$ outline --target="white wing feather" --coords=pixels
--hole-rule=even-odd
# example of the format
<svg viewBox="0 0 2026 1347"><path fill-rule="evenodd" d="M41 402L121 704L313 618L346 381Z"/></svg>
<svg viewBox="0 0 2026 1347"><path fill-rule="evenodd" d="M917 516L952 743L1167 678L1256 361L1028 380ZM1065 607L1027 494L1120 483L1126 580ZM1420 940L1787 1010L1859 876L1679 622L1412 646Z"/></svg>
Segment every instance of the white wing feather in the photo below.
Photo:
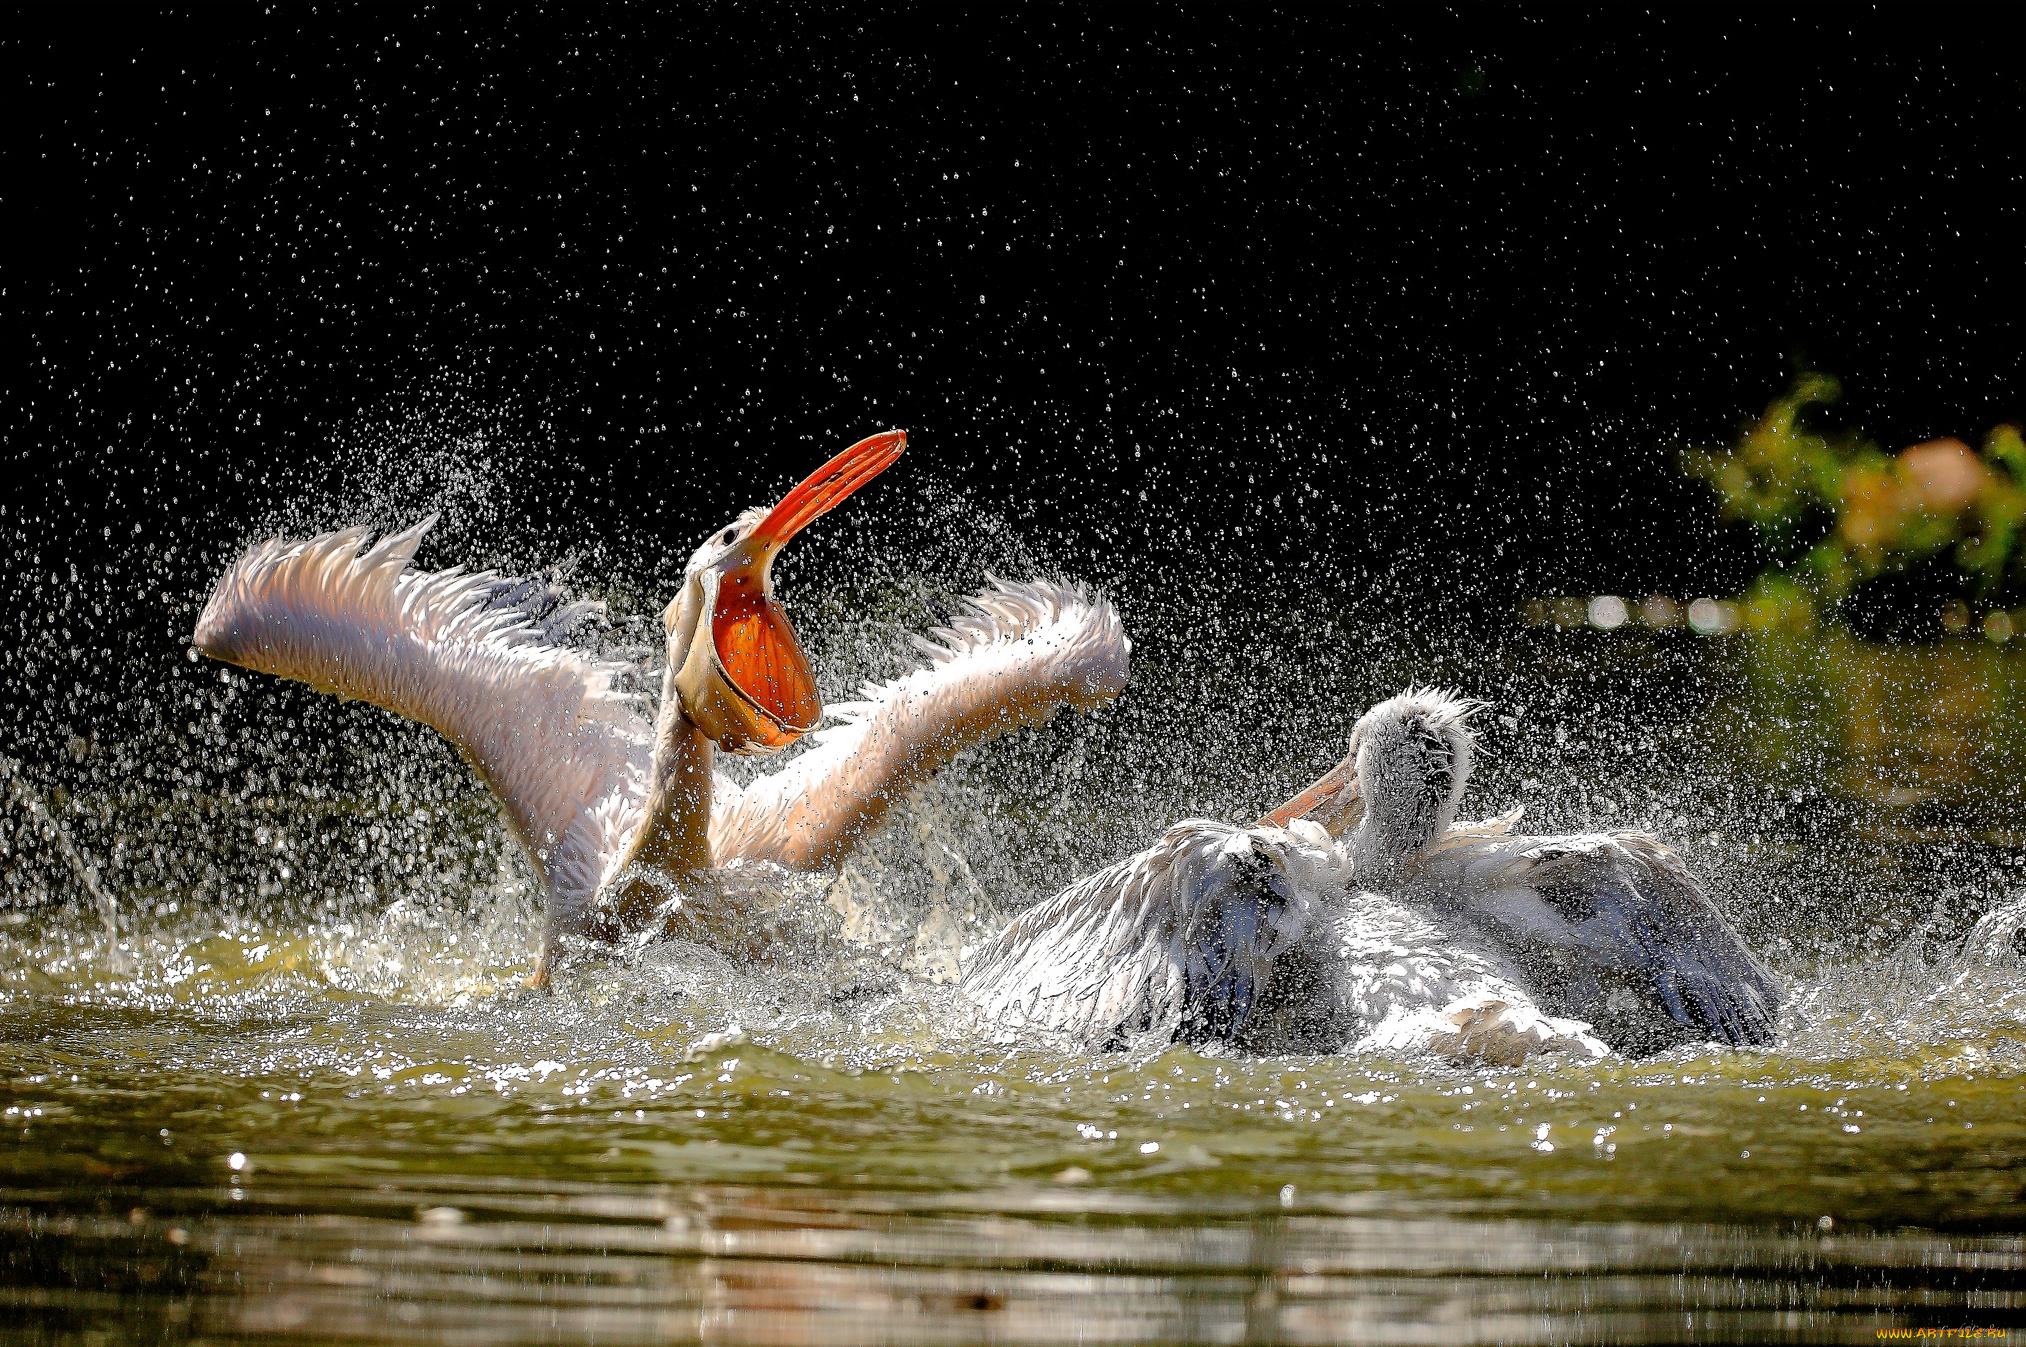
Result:
<svg viewBox="0 0 2026 1347"><path fill-rule="evenodd" d="M737 859L774 862L790 869L817 869L839 858L915 788L963 750L1020 727L1045 722L1064 706L1093 707L1116 696L1125 686L1131 647L1115 607L1078 585L1050 580L1020 585L990 576L990 589L967 600L969 611L915 644L932 662L900 678L862 689L862 701L830 708L845 723L816 733L817 744L782 770L717 794L711 829L714 861L721 866Z"/></svg>
<svg viewBox="0 0 2026 1347"><path fill-rule="evenodd" d="M1183 995L1181 962L1176 951L1177 928L1185 912L1187 877L1172 873L1173 847L1159 844L1098 872L1020 914L978 955L964 972L963 989L997 1026L1009 1031L1033 1029L1062 1033L1088 1046L1101 1046L1122 1030L1155 1031L1178 1023ZM1172 831L1164 843L1180 841Z"/></svg>
<svg viewBox="0 0 2026 1347"><path fill-rule="evenodd" d="M623 668L548 642L525 610L493 602L508 587L494 574L412 570L409 564L434 515L369 547L370 531L355 527L297 542L278 540L254 545L221 577L197 624L192 643L210 657L309 684L321 691L372 703L434 728L459 748L499 799L548 888L552 912L580 910L594 892L617 845L637 824L651 756L651 734L635 699L613 689L613 676Z"/></svg>

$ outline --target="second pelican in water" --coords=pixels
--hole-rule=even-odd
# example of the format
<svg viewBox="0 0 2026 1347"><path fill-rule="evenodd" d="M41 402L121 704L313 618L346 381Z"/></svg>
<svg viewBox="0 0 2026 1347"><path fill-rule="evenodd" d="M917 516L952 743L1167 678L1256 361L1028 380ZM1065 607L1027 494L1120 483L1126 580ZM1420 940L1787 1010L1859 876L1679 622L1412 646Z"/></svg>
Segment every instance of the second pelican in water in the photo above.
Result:
<svg viewBox="0 0 2026 1347"><path fill-rule="evenodd" d="M1372 708L1354 727L1346 757L1318 782L1249 829L1203 819L1180 822L1154 845L1021 914L965 969L964 990L1000 1025L1052 1030L1097 1048L1148 1035L1262 1051L1392 1050L1515 1062L1539 1051L1644 1053L1689 1038L1759 1045L1772 1040L1780 987L1708 900L1673 850L1643 833L1529 837L1511 831L1520 813L1475 825L1454 822L1476 749L1468 721L1477 705L1438 691L1411 691Z"/></svg>

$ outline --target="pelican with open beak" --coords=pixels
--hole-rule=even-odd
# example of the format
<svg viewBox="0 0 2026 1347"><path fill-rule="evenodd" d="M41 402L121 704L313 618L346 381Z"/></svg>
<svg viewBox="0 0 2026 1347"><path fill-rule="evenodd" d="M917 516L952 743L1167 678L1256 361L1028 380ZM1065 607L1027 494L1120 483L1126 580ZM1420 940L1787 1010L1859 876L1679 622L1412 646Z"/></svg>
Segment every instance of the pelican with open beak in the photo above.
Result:
<svg viewBox="0 0 2026 1347"><path fill-rule="evenodd" d="M547 982L559 935L617 936L649 905L651 877L680 877L745 859L816 870L840 860L906 793L967 747L1048 718L1063 706L1092 707L1124 686L1130 647L1113 606L1066 581L990 582L934 640L917 641L930 662L830 710L830 729L811 663L773 590L771 564L793 537L895 463L907 443L903 431L865 438L817 470L768 510L749 510L696 548L665 618L667 660L656 722L614 683L628 667L596 657L571 639L598 614L538 581L412 568L413 555L435 516L373 544L365 528L253 545L218 581L193 634L193 653L292 679L426 723L454 743L497 796L543 887L549 915L531 983ZM742 789L713 772L713 753L775 754L809 735L820 742Z"/></svg>
<svg viewBox="0 0 2026 1347"><path fill-rule="evenodd" d="M772 565L782 549L795 536L895 462L905 448L906 434L896 431L867 438L824 465L767 512L751 511L700 547L689 563L684 589L665 614L671 682L683 715L722 750L737 754L763 754L781 751L821 723L823 707L811 664L773 591ZM700 639L703 615L709 614L708 639Z"/></svg>

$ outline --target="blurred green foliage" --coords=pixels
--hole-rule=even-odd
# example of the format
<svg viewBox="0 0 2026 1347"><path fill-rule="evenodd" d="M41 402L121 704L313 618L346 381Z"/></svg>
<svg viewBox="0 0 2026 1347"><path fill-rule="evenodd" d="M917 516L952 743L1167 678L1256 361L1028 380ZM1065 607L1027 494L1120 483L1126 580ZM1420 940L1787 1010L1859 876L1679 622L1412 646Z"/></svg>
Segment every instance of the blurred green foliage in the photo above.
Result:
<svg viewBox="0 0 2026 1347"><path fill-rule="evenodd" d="M2014 851L2026 842L2019 810L1999 811L1991 801L2026 775L2026 649L1985 640L1915 643L1866 641L1841 627L1810 632L1770 631L1728 648L1745 685L1740 714L1711 721L1713 744L1770 788L1822 788L1841 798L1900 808L1937 801L1970 811L1957 816L1961 827Z"/></svg>
<svg viewBox="0 0 2026 1347"><path fill-rule="evenodd" d="M1945 555L1960 583L1936 600L1957 600L1963 626L1970 618L1962 598L1990 608L2026 588L2026 441L2017 425L2002 424L1988 432L1980 451L1955 438L1936 439L1890 454L1857 430L1823 431L1812 428L1810 412L1840 399L1841 383L1825 373L1805 371L1725 448L1689 450L1682 458L1687 471L1716 489L1726 516L1752 522L1781 555L1744 596L1747 622L1761 628L1806 626L1831 611L1865 582Z"/></svg>

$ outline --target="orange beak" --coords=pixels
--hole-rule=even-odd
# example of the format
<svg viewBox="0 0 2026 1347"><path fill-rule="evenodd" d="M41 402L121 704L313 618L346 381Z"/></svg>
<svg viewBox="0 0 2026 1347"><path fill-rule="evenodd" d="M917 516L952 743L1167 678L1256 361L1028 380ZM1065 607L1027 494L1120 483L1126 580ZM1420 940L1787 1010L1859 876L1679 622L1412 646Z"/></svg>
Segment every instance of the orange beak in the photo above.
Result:
<svg viewBox="0 0 2026 1347"><path fill-rule="evenodd" d="M888 431L866 438L839 454L791 490L750 533L742 546L757 559L763 551L767 560L814 519L832 509L894 463L906 448L906 432Z"/></svg>
<svg viewBox="0 0 2026 1347"><path fill-rule="evenodd" d="M755 715L745 716L744 738L719 740L728 751L775 751L788 745L820 723L823 708L812 668L785 613L771 591L771 563L782 547L807 525L836 506L898 460L906 445L906 432L890 431L867 438L835 457L790 491L719 566L717 589L710 624L712 643L726 682Z"/></svg>

